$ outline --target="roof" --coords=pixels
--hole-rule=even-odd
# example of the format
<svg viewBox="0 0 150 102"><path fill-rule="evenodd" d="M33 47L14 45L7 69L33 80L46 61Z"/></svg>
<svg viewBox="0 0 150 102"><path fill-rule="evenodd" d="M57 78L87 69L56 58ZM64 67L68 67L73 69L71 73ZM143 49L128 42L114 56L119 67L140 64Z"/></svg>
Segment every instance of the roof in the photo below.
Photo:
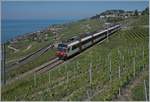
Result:
<svg viewBox="0 0 150 102"><path fill-rule="evenodd" d="M75 37L73 38L68 40L68 41L62 43L67 45L70 46L74 45L80 42L79 40L80 38L79 37ZM81 38L81 42L82 41L84 41L91 38L92 36L93 35L90 35L86 36L85 38L85 36ZM101 31L97 33L94 33L93 36L96 36L102 33L107 31L107 29L104 29L106 30ZM118 26L120 25L115 25L115 26L108 28L109 31L110 30Z"/></svg>

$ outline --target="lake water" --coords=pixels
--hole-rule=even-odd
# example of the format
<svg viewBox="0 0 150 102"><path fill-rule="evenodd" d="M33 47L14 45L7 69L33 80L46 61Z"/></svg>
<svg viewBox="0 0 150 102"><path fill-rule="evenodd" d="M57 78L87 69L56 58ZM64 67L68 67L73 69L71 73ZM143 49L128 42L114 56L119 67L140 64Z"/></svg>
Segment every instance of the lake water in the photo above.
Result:
<svg viewBox="0 0 150 102"><path fill-rule="evenodd" d="M60 24L67 23L72 21L74 20L2 20L1 25L1 41L4 42L5 42L11 39L16 37L16 36L24 34L29 33L36 31L38 31L44 29L50 25L55 24Z"/></svg>

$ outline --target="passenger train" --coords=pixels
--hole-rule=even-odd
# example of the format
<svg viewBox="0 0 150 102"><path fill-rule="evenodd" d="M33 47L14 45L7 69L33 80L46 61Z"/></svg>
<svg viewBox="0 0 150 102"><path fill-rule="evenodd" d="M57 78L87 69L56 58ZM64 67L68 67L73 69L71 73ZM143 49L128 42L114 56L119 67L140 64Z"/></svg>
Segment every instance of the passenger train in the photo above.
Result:
<svg viewBox="0 0 150 102"><path fill-rule="evenodd" d="M115 25L104 30L97 33L91 34L85 37L78 39L74 41L65 43L65 41L63 44L63 42L59 44L58 45L57 51L56 53L56 57L57 55L60 59L64 59L64 60L78 53L79 53L89 47L108 37L109 36L120 29L120 25L118 24L119 25Z"/></svg>

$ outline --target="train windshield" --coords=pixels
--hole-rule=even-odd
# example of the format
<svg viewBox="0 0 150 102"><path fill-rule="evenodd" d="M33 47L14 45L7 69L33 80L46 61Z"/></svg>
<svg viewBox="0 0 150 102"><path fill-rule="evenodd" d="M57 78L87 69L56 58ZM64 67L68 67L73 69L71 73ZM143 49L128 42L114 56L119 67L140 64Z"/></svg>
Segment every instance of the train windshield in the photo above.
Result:
<svg viewBox="0 0 150 102"><path fill-rule="evenodd" d="M67 45L63 44L59 44L58 46L58 50L61 51L66 51L67 47Z"/></svg>

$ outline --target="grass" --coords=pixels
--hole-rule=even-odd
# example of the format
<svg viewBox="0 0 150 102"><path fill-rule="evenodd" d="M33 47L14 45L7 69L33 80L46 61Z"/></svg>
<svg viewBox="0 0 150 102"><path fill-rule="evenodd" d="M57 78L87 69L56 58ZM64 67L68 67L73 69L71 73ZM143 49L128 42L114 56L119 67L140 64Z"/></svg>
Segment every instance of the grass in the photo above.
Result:
<svg viewBox="0 0 150 102"><path fill-rule="evenodd" d="M6 54L6 59L5 57L6 61L7 62L8 62L12 60L21 58L39 49L42 47L46 46L46 45L51 43L52 41L53 43L53 38L52 33L48 33L48 40L46 41L42 40L41 42L31 40L30 38L28 39L21 40L13 44L8 44L7 42L6 46L6 50L5 48ZM20 51L17 52L15 54L13 50L8 48L9 45L13 47L14 47ZM33 46L29 49L25 51L25 49L30 45L31 45Z"/></svg>
<svg viewBox="0 0 150 102"><path fill-rule="evenodd" d="M14 59L18 59L23 57L41 48L42 47L43 47L51 42L49 41L45 42L47 41L39 42L26 40L24 41L18 41L20 42L14 45L19 47L16 48L20 50L19 51L15 53L14 54L14 50L13 52L12 50L8 48L8 45L6 45L6 62L7 62ZM30 45L31 45L33 46L29 49L25 51L25 49Z"/></svg>
<svg viewBox="0 0 150 102"><path fill-rule="evenodd" d="M149 100L149 94L148 96L149 92L149 77L148 73L145 73L144 77L143 75L142 78L139 83L139 85L138 83L135 87L134 86L131 90L132 97L131 95L132 100L139 101L146 101L145 94L144 79L146 83L146 85L148 98Z"/></svg>
<svg viewBox="0 0 150 102"><path fill-rule="evenodd" d="M86 32L90 32L95 31L98 29L102 28L102 26L104 23L104 22L99 20L93 19L94 20L88 19L90 20L82 20L72 23L68 26L65 27L63 31L62 30L60 37L61 35L61 39L65 39L63 40L70 38L74 36L77 36Z"/></svg>
<svg viewBox="0 0 150 102"><path fill-rule="evenodd" d="M54 55L55 57L55 49L51 49L45 53L37 58L35 59L37 60L33 60L26 64L20 65L16 68L9 71L7 74L6 78L9 79L16 77L16 76L28 71L39 66L39 65L43 65L41 64L48 62Z"/></svg>

